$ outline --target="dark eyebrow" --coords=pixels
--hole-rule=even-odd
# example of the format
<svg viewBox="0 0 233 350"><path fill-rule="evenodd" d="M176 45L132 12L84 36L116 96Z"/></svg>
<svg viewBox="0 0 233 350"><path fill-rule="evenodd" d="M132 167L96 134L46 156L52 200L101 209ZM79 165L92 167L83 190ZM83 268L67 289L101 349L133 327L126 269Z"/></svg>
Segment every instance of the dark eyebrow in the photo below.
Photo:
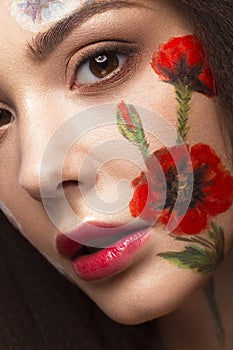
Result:
<svg viewBox="0 0 233 350"><path fill-rule="evenodd" d="M71 32L76 28L80 26L89 19L95 15L99 14L111 9L118 9L124 7L144 7L143 5L135 2L126 1L122 0L114 1L116 0L110 0L110 1L84 5L82 8L75 11L70 15L62 19L56 23L49 29L46 32L37 34L37 36L33 39L31 43L27 43L29 57L38 62L44 62L48 57L64 39L68 37Z"/></svg>

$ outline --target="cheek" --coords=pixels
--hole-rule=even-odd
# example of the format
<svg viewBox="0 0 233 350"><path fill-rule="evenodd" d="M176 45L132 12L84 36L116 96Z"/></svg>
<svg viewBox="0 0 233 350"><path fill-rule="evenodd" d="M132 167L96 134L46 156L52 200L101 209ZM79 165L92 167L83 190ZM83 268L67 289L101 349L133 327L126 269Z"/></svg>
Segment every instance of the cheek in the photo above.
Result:
<svg viewBox="0 0 233 350"><path fill-rule="evenodd" d="M17 161L14 159L17 159L17 149L10 146L10 141L6 150L4 146L5 145L1 145L1 151L0 155L1 161L0 172L1 176L0 183L1 181L0 192L0 208L5 215L15 228L16 227L22 234L24 231L22 221L19 215L20 207L22 211L22 203L24 203L24 195L22 195L22 191L20 189L17 185L18 181L18 176L17 178L18 170ZM9 154L11 155L11 157L5 156Z"/></svg>
<svg viewBox="0 0 233 350"><path fill-rule="evenodd" d="M229 161L227 155L230 152L226 150L226 138L224 136L220 127L220 121L227 118L223 115L224 112L218 110L218 102L217 98L208 98L203 94L193 93L192 100L191 98L188 125L189 130L188 135L188 144L204 143L209 145L213 148L224 163L229 165ZM178 105L175 94L175 88L171 84L165 83L159 80L152 70L149 63L139 78L140 84L136 83L133 83L128 90L123 92L124 99L127 103L141 106L157 114L170 123L173 127L173 131L177 130L177 125ZM157 149L163 145L154 137L149 136L151 135L158 135L158 132L155 128L152 121L151 128L147 128L148 133L147 137L152 149ZM167 136L168 145L172 133L169 133ZM142 92L142 86L145 87Z"/></svg>
<svg viewBox="0 0 233 350"><path fill-rule="evenodd" d="M199 94L194 94L192 99L190 112L189 119L189 126L188 141L192 144L202 143L207 144L214 149L225 165L230 166L229 161L227 158L228 151L226 146L227 144L227 134L222 131L220 126L221 121L225 119L224 111L218 111L218 102L217 98L213 99L209 99Z"/></svg>
<svg viewBox="0 0 233 350"><path fill-rule="evenodd" d="M129 104L121 103L118 107L120 115L120 131L123 137L137 145L143 156L147 168L133 181L134 193L133 198L130 203L130 210L133 217L140 217L154 224L157 222L170 232L170 238L175 249L181 243L187 243L179 251L173 250L161 252L157 255L180 268L190 269L202 275L213 272L223 260L228 249L229 243L225 244L225 239L228 235L230 228L229 223L225 221L233 202L233 178L230 172L225 143L218 124L218 114L216 108L216 98L212 74L201 43L196 37L188 35L183 37L174 38L159 48L152 56L151 69L151 89L145 91L143 96L150 96L151 100L145 98L144 102L149 108L149 100L153 104L153 108L156 112L166 100L162 117L171 122L177 132L177 137L174 143L169 147L156 148L154 144L148 143L147 136L143 131L143 124L140 119L140 114ZM158 173L159 166L163 170L164 178ZM144 84L148 76L148 71L145 71ZM165 202L162 196L165 192ZM214 259L210 262L210 255Z"/></svg>
<svg viewBox="0 0 233 350"><path fill-rule="evenodd" d="M51 250L52 240L54 229L40 203L36 201L32 198L19 186L17 174L18 174L17 162L10 162L5 159L6 164L14 164L17 166L11 167L3 167L8 170L1 174L0 208L9 220L31 244L40 250Z"/></svg>
<svg viewBox="0 0 233 350"><path fill-rule="evenodd" d="M147 64L144 70L138 75L136 79L131 82L118 98L119 102L123 98L125 102L148 109L159 115L171 124L176 130L177 126L177 120L178 106L175 94L175 88L170 84L160 81L151 68L149 63L150 61L148 56ZM208 143L215 148L221 157L224 157L225 152L224 145L224 138L219 126L220 125L219 121L224 117L218 110L218 103L217 98L208 98L202 94L194 93L190 104L189 121L189 130L188 141L192 144L200 142ZM150 131L153 133L154 126L152 126ZM154 140L151 140L153 145Z"/></svg>
<svg viewBox="0 0 233 350"><path fill-rule="evenodd" d="M124 100L128 103L130 103L149 109L162 116L174 125L176 125L177 117L176 118L177 110L177 105L174 94L174 87L169 84L166 84L160 81L151 68L150 63L151 56L148 56L145 62L142 70L136 74L134 79L127 85L127 89L123 90L121 96L119 96L118 101L122 100L122 95Z"/></svg>

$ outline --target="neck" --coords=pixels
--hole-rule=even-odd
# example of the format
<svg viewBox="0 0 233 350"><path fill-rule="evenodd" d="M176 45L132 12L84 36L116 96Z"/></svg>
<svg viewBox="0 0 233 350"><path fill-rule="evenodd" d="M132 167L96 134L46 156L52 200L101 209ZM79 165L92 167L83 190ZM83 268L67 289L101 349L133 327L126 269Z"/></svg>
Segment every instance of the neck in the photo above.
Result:
<svg viewBox="0 0 233 350"><path fill-rule="evenodd" d="M194 350L198 349L225 350L229 350L233 349L233 305L232 301L233 289L233 248L223 263L215 273L213 278L215 293L213 293L213 289L210 283L204 288L198 291L187 300L184 303L178 310L171 314L162 318L159 320L161 335L164 346L163 350Z"/></svg>

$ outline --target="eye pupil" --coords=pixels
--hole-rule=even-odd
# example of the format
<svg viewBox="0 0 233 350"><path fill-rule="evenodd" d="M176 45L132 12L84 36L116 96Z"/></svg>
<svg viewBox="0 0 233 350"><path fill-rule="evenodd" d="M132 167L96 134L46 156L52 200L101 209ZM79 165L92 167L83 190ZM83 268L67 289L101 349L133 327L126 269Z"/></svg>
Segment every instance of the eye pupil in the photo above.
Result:
<svg viewBox="0 0 233 350"><path fill-rule="evenodd" d="M0 127L1 127L8 124L12 121L13 118L11 113L8 111L3 109L1 110L0 111Z"/></svg>
<svg viewBox="0 0 233 350"><path fill-rule="evenodd" d="M99 64L105 65L107 63L108 59L109 58L105 55L101 55L93 59Z"/></svg>
<svg viewBox="0 0 233 350"><path fill-rule="evenodd" d="M106 54L103 54L92 58L90 62L90 69L91 71L96 77L101 78L102 78L113 72L114 70L118 68L119 64L119 60L116 54L114 53L110 53Z"/></svg>

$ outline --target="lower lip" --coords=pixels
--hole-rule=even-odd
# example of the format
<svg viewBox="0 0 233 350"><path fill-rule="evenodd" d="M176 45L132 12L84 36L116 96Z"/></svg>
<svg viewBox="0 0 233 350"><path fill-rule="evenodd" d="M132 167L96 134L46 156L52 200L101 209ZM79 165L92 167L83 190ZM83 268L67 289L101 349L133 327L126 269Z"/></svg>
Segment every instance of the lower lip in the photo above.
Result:
<svg viewBox="0 0 233 350"><path fill-rule="evenodd" d="M127 268L137 253L144 245L150 235L149 228L146 228L130 235L116 242L115 244L100 251L92 254L79 257L73 260L72 265L77 276L81 279L87 281L93 281L98 280L109 277Z"/></svg>

